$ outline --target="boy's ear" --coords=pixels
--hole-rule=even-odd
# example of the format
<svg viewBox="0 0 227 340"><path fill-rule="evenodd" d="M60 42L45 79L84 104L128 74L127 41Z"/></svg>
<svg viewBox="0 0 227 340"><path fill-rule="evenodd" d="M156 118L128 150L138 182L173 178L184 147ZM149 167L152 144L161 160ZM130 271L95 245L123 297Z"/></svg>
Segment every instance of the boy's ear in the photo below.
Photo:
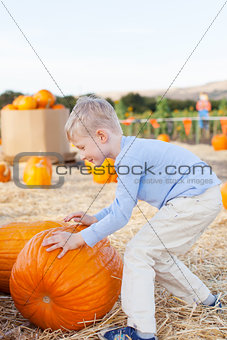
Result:
<svg viewBox="0 0 227 340"><path fill-rule="evenodd" d="M106 143L109 137L108 133L104 130L99 129L99 130L96 131L96 137L98 137L101 143Z"/></svg>

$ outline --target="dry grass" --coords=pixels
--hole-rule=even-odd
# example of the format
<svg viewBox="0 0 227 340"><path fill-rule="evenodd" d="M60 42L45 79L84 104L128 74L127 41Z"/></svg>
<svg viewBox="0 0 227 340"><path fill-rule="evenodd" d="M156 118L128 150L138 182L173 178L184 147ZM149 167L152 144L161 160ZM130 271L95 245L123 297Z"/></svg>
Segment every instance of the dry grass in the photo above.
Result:
<svg viewBox="0 0 227 340"><path fill-rule="evenodd" d="M74 170L72 176L67 176L63 187L55 190L27 190L16 187L12 181L8 183L0 183L0 225L15 221L56 220L62 220L68 213L78 210L86 210L96 196L101 187L99 184L93 183L90 176L81 176ZM164 289L157 284L156 289L156 314L159 339L182 339L186 340L199 339L223 339L227 337L226 317L223 309L223 313L218 313L213 309L200 306L188 306L182 301L172 296ZM221 293L223 303L226 297L226 279L225 275L226 265L226 243L227 211L223 209L216 219L191 250L186 255L182 256L185 264L206 283L213 293ZM126 325L126 315L121 311L120 298L109 313L101 320L94 320L94 324L78 332L74 331L68 332L46 330L42 331L31 324L15 309L11 296L0 293L0 339L78 339L82 340L89 339L98 339L96 333L101 329L107 326L121 326ZM141 227L146 222L138 209L136 207L127 226L110 236L111 242L122 255L126 244ZM93 214L111 202L114 198L116 183L106 185L87 213ZM220 164L219 153L214 153L210 147L207 154L202 156L205 161L208 156L216 157L216 169L214 164L213 169L218 174L223 172L224 163L223 152ZM140 207L147 218L151 218L156 210L144 202L139 202ZM197 145L198 155L201 151L201 147ZM192 146L196 152L195 146ZM227 180L227 173L225 179Z"/></svg>

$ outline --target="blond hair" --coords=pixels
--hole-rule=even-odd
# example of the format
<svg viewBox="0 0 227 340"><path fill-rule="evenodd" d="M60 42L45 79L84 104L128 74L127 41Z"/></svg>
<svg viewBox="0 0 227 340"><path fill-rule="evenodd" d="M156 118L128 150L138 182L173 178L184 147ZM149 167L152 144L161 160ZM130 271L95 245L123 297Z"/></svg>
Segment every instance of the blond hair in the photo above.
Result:
<svg viewBox="0 0 227 340"><path fill-rule="evenodd" d="M93 135L97 129L106 128L117 134L123 134L117 115L113 107L109 102L102 98L91 95L89 96L83 96L78 98L77 102L70 115L67 121L65 126L65 130L68 140L72 140L75 131L80 135Z"/></svg>

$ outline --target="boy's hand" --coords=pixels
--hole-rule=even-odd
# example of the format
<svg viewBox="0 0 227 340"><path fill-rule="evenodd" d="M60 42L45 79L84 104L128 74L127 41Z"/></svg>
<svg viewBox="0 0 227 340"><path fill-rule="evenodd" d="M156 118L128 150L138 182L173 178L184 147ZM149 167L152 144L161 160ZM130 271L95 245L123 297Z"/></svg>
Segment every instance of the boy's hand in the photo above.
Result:
<svg viewBox="0 0 227 340"><path fill-rule="evenodd" d="M64 218L64 222L68 222L72 219L74 219L75 222L80 222L85 225L88 226L89 226L94 223L98 221L95 216L91 216L86 214L82 211L78 211L80 212L76 212L72 213Z"/></svg>
<svg viewBox="0 0 227 340"><path fill-rule="evenodd" d="M85 244L85 242L80 232L78 233L73 233L60 231L56 231L51 234L54 235L48 238L43 241L42 246L44 246L53 245L45 250L50 251L60 248L63 248L62 252L58 255L58 258L62 258L66 253L69 249L70 250L76 249Z"/></svg>

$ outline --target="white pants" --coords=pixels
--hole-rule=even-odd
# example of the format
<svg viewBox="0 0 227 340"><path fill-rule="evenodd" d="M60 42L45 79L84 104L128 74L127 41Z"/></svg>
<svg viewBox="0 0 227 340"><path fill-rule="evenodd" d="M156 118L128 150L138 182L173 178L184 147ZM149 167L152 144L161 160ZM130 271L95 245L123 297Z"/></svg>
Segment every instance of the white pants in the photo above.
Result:
<svg viewBox="0 0 227 340"><path fill-rule="evenodd" d="M210 188L200 195L191 197L179 197L171 200L157 212L155 216L146 224L141 229L131 240L127 245L124 257L124 265L121 294L122 302L122 309L128 317L128 326L134 327L142 332L151 332L156 333L154 289L154 283L155 279L170 292L175 296L181 298L190 304L195 301L200 303L207 298L210 292L203 282L186 267L175 255L186 253L208 226L215 218L221 209L222 205L222 200L219 186L215 186Z"/></svg>

